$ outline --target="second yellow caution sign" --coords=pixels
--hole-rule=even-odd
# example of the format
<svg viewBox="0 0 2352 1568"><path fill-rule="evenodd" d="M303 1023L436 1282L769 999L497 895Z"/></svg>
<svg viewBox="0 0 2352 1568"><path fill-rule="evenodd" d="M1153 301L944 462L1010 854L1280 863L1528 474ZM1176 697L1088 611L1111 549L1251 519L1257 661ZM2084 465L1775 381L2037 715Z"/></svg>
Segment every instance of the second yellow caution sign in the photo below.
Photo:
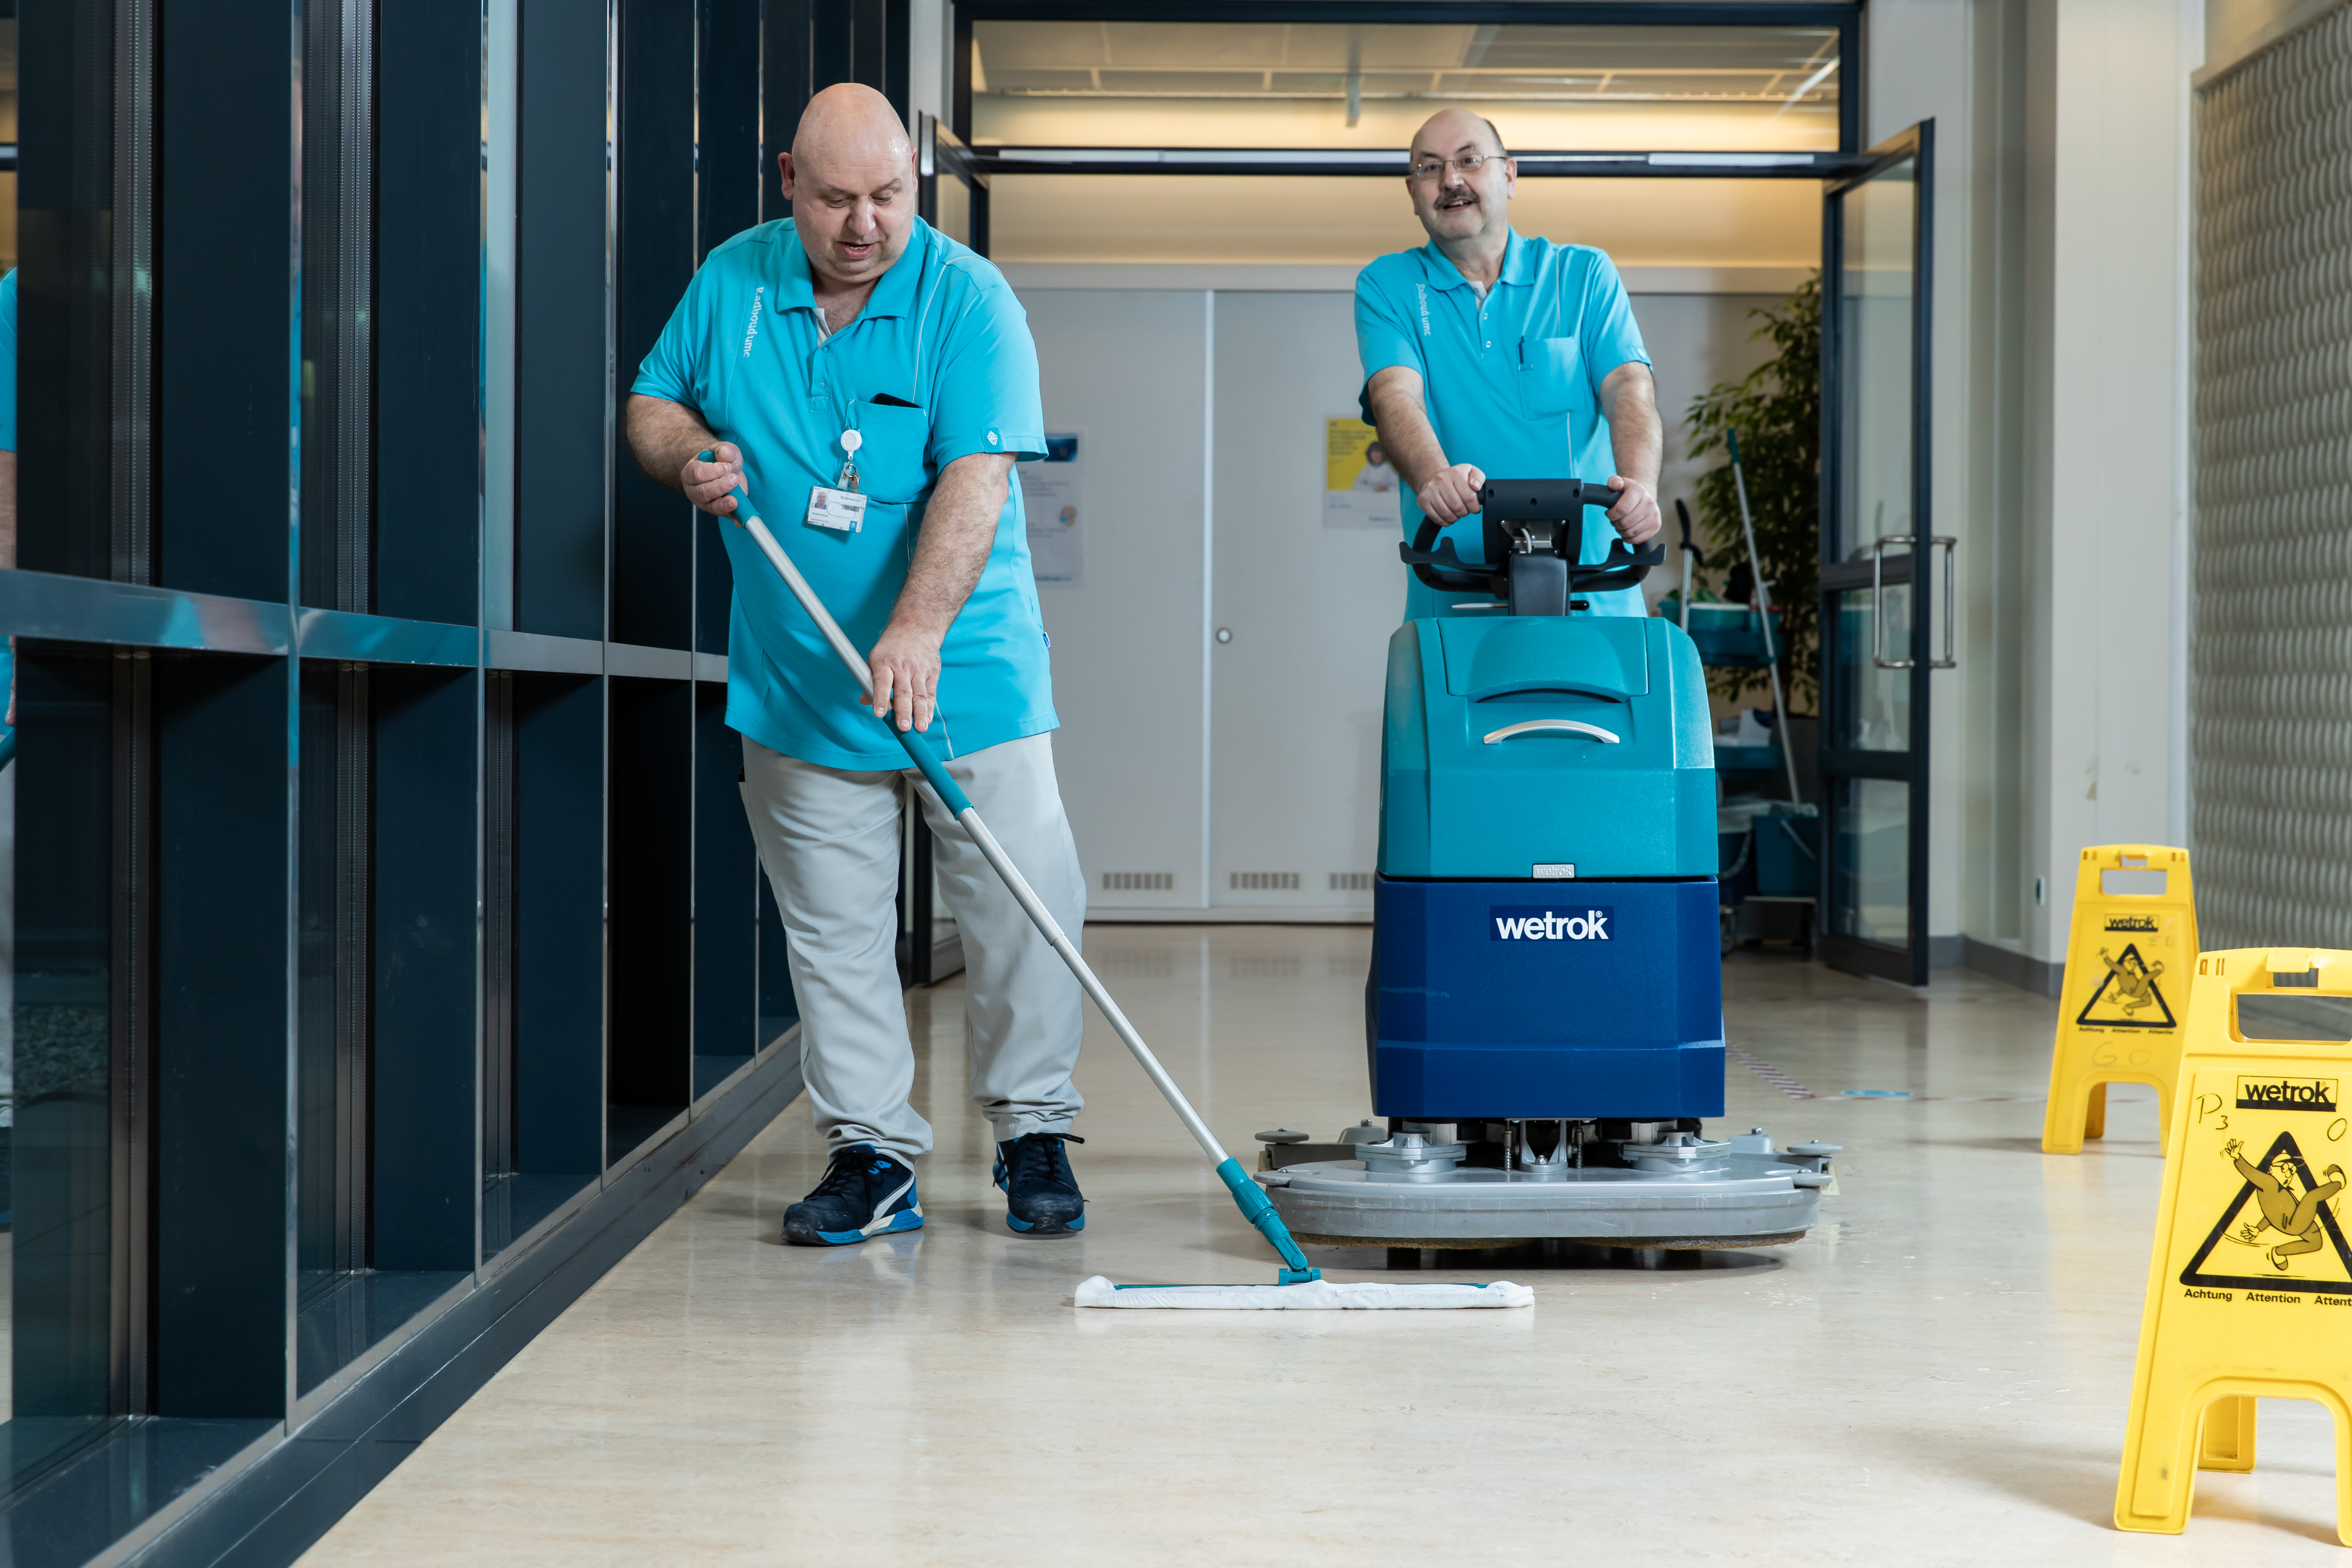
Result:
<svg viewBox="0 0 2352 1568"><path fill-rule="evenodd" d="M2352 1257L2342 1212L2352 1151L2345 1095L2352 1084L2352 1045L2337 1019L2294 1016L2315 999L2352 997L2352 953L2296 949L2215 952L2199 958L2145 1303L2115 1517L2119 1529L2179 1533L2188 1517L2195 1468L2251 1469L2255 1397L2309 1398L2327 1407L2335 1421L2339 1539L2352 1546Z"/></svg>
<svg viewBox="0 0 2352 1568"><path fill-rule="evenodd" d="M2113 1082L2142 1082L2158 1089L2159 1136L2169 1122L2189 979L2199 951L2188 853L2163 846L2115 845L2085 848L2081 853L2042 1147L2045 1152L2080 1153L2084 1140L2104 1135L2106 1084Z"/></svg>

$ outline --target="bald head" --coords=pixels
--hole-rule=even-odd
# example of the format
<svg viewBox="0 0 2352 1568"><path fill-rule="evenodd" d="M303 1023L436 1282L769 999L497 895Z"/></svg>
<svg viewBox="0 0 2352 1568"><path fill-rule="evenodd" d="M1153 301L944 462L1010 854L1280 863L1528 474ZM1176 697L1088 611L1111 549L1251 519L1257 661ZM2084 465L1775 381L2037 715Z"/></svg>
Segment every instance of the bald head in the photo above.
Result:
<svg viewBox="0 0 2352 1568"><path fill-rule="evenodd" d="M796 161L813 159L822 164L835 161L906 160L911 155L911 143L895 110L883 94L861 83L841 83L822 89L810 100L796 129L792 152Z"/></svg>
<svg viewBox="0 0 2352 1568"><path fill-rule="evenodd" d="M911 144L895 110L882 93L855 83L831 86L811 99L798 125L791 152L779 156L782 195L792 203L793 222L813 268L836 287L870 287L904 251L916 214L916 174Z"/></svg>
<svg viewBox="0 0 2352 1568"><path fill-rule="evenodd" d="M1414 134L1409 154L1415 161L1429 157L1457 157L1466 151L1496 157L1506 154L1502 140L1492 121L1461 108L1446 108L1431 116Z"/></svg>

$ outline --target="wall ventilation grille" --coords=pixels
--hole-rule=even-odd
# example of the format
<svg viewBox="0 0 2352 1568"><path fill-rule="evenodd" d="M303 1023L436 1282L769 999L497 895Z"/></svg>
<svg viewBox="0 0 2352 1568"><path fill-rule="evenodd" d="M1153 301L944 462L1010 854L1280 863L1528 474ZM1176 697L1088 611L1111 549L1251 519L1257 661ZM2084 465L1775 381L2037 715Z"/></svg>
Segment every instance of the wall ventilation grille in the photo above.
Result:
<svg viewBox="0 0 2352 1568"><path fill-rule="evenodd" d="M1294 871L1234 871L1229 874L1231 890L1271 890L1297 891L1302 886L1301 873Z"/></svg>
<svg viewBox="0 0 2352 1568"><path fill-rule="evenodd" d="M2352 741L2352 682L2343 653L2352 635L2352 429L2344 422L2346 367L2352 364L2352 312L2345 309L2346 257L2352 254L2352 183L2341 178L2340 151L2352 144L2352 8L2341 8L2272 44L2199 92L2195 107L2195 487L2192 527L2190 777L2200 933L2209 950L2292 942L2340 949L2352 944L2352 773L2342 763ZM2319 176L2315 149L2338 149L2337 176Z"/></svg>
<svg viewBox="0 0 2352 1568"><path fill-rule="evenodd" d="M1108 891L1172 891L1175 887L1175 874L1169 871L1106 871L1101 874L1102 889Z"/></svg>
<svg viewBox="0 0 2352 1568"><path fill-rule="evenodd" d="M1328 887L1331 891L1369 891L1373 887L1373 874L1367 871L1347 871L1328 873Z"/></svg>

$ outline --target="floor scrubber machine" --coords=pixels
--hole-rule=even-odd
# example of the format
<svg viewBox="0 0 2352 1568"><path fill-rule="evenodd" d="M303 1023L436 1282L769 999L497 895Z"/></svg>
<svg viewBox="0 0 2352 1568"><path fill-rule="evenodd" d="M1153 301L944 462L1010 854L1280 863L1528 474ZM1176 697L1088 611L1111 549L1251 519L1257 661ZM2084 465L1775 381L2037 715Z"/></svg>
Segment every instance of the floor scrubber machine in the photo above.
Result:
<svg viewBox="0 0 2352 1568"><path fill-rule="evenodd" d="M1407 622L1389 642L1373 967L1365 1005L1374 1117L1327 1144L1286 1129L1266 1132L1262 1182L1294 1235L1307 1245L1478 1249L1539 1240L1669 1249L1757 1247L1796 1240L1815 1222L1834 1146L1775 1147L1762 1129L1724 1140L1704 1137L1701 1119L1723 1114L1725 1062L1717 891L1717 793L1707 695L1690 637L1664 617L1591 616L1586 595L1636 585L1664 553L1616 544L1601 565L1577 565L1583 509L1618 499L1603 486L1551 479L1489 481L1481 492L1485 565L1465 563L1431 523L1400 553L1425 584L1460 598L1455 616Z"/></svg>

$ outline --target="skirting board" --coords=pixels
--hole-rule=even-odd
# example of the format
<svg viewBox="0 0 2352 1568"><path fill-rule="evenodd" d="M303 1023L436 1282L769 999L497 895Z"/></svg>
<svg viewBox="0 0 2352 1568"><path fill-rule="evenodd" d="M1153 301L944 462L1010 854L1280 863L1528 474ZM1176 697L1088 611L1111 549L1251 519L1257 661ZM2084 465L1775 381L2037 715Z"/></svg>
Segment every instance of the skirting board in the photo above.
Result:
<svg viewBox="0 0 2352 1568"><path fill-rule="evenodd" d="M2054 998L2062 993L2064 970L2063 963L2052 963L1969 938L1961 938L1965 951L1963 962L1968 968L2032 994Z"/></svg>
<svg viewBox="0 0 2352 1568"><path fill-rule="evenodd" d="M535 1245L530 1255L493 1277L423 1330L290 1436L280 1438L152 1542L102 1552L95 1562L130 1561L146 1568L279 1568L295 1561L549 1323L672 1214L798 1098L803 1087L798 1042L788 1037L673 1136L612 1176L599 1195Z"/></svg>

